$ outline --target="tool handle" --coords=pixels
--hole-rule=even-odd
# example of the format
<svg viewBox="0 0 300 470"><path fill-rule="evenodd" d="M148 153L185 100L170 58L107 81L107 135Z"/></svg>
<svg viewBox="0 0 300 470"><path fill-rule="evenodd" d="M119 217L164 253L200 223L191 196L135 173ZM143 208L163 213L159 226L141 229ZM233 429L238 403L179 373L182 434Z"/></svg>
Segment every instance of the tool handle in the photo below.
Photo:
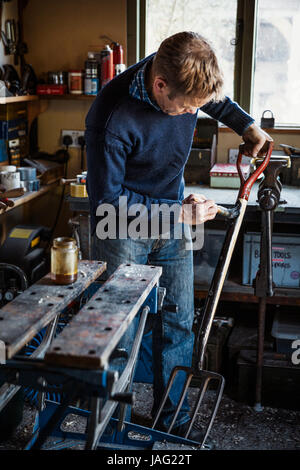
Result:
<svg viewBox="0 0 300 470"><path fill-rule="evenodd" d="M247 179L245 178L241 167L242 157L243 156L242 152L239 152L237 160L237 168L241 183L239 194L238 198L248 200L252 186L263 172L269 163L271 156L273 150L274 144L273 142L269 142L269 146L265 157L262 162L251 175Z"/></svg>

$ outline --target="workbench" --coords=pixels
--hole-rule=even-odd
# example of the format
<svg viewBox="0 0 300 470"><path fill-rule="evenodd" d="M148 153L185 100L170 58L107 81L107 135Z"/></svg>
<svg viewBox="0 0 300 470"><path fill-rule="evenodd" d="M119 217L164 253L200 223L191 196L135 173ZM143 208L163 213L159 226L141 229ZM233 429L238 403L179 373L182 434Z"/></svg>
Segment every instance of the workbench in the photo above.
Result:
<svg viewBox="0 0 300 470"><path fill-rule="evenodd" d="M156 442L170 442L176 444L199 445L188 439L131 423L125 420L127 406L133 404L134 396L131 389L148 314L156 314L161 309L165 290L158 285L163 268L149 265L124 264L118 267L105 283L101 283L61 331L56 334L56 325L61 312L99 278L106 268L106 262L85 260L79 262L78 279L71 285L56 285L51 279L50 273L28 288L0 310L0 384L0 410L4 408L20 387L31 387L39 392L40 396L33 433L25 449L47 449L55 450L72 447L82 440L86 449L143 449L152 448ZM63 420L70 414L75 414L87 418L86 432L67 432L62 429ZM29 358L21 354L23 347L45 326L47 330L43 343ZM118 348L119 341L133 321L138 322L134 343L128 351ZM58 388L62 397L59 403L45 399L45 394ZM87 406L83 409L73 404L85 400ZM121 371L118 363L114 366L115 359L125 363ZM119 419L113 416L119 405ZM105 431L109 423L109 431ZM136 437L131 437L133 431Z"/></svg>
<svg viewBox="0 0 300 470"><path fill-rule="evenodd" d="M255 231L260 231L260 211L257 201L257 193L259 182L256 182L251 191L242 227L231 264L233 274L226 280L222 291L221 300L251 303L257 303L258 299L254 295L254 291L253 287L241 284L240 273L242 260L241 253L243 252L242 241L244 230ZM274 231L286 233L299 233L300 215L300 187L288 186L283 186L281 193L281 200L286 202L286 204L280 205L274 214ZM237 189L213 188L207 185L186 185L185 190L185 197L192 193L205 195L207 199L212 199L217 204L227 207L233 207L235 203L238 191ZM267 303L283 305L300 305L300 289L276 288L275 296L267 298ZM195 298L201 299L206 298L209 286L208 282L199 281L195 275ZM226 226L225 222L217 217L215 220L206 222L204 229L209 228L220 230L226 230Z"/></svg>
<svg viewBox="0 0 300 470"><path fill-rule="evenodd" d="M274 215L274 233L277 227L286 233L292 232L299 233L300 215L300 187L288 186L283 186L280 199L286 201L286 204L279 206ZM242 238L246 227L260 231L260 211L257 201L257 193L259 182L256 182L251 191L242 227L235 250L236 255L232 260L231 266L234 267L235 263L241 263ZM204 194L206 198L214 200L218 204L227 207L233 207L236 201L238 189L212 188L208 185L186 185L184 195L186 198L190 193L199 194ZM257 299L254 295L254 289L250 286L241 285L240 274L236 273L233 277L226 280L222 293L221 300L257 303ZM300 289L277 288L275 296L267 299L267 303L272 303L284 305L300 305ZM85 235L88 231L87 226L89 219L89 203L88 198L73 198L69 196L67 198L71 210L78 213L81 217ZM209 283L200 281L195 277L195 297L199 299L205 298L209 287ZM217 217L216 219L205 223L204 230L207 228L214 228L220 230L225 230L226 226L225 222ZM88 253L88 243L85 239L85 252Z"/></svg>

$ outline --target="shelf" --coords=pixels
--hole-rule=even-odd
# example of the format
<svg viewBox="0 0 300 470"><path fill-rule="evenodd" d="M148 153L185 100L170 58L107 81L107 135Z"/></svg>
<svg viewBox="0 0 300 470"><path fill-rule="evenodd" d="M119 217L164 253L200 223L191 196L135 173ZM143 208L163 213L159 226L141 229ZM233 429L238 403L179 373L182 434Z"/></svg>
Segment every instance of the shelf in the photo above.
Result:
<svg viewBox="0 0 300 470"><path fill-rule="evenodd" d="M0 97L0 104L7 104L21 102L35 101L39 99L40 98L36 95L26 95L22 96L4 97Z"/></svg>
<svg viewBox="0 0 300 470"><path fill-rule="evenodd" d="M87 100L89 101L95 98L95 96L93 95L87 95L81 94L83 95L70 94L66 94L64 95L40 95L37 97L41 100Z"/></svg>
<svg viewBox="0 0 300 470"><path fill-rule="evenodd" d="M253 287L239 284L239 283L228 279L224 284L220 299L222 301L245 302L254 303L258 303L259 299L255 296ZM292 288L274 288L275 295L272 297L267 297L267 304L289 305L300 306L300 289ZM195 298L201 299L206 298L210 286L207 284L201 284L196 282L194 286Z"/></svg>
<svg viewBox="0 0 300 470"><path fill-rule="evenodd" d="M27 192L22 196L15 198L9 198L14 202L14 206L12 207L8 207L5 211L1 212L0 211L0 216L6 214L17 207L22 205L46 193L59 184L59 178L57 181L53 181L53 182L47 185L43 186L37 191L33 191Z"/></svg>

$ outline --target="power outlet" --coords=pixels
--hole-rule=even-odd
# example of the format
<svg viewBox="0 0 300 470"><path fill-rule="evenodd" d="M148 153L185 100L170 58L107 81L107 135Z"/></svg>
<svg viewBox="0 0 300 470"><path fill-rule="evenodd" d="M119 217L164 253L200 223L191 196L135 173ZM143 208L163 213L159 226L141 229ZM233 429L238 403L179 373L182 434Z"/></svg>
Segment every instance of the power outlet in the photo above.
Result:
<svg viewBox="0 0 300 470"><path fill-rule="evenodd" d="M72 146L73 148L75 147L80 148L80 146L78 142L78 138L81 136L85 137L84 136L85 131L81 130L62 130L61 138L62 146L63 144L63 140L64 136L68 135L71 137L72 141L73 142L69 145L70 149Z"/></svg>

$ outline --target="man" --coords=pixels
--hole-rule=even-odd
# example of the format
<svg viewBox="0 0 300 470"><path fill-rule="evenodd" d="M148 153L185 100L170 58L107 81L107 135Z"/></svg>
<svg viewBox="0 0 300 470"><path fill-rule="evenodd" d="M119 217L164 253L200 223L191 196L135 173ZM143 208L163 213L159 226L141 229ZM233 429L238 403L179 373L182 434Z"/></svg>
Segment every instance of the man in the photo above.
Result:
<svg viewBox="0 0 300 470"><path fill-rule="evenodd" d="M156 317L152 332L153 340L154 399L153 414L157 408L171 371L176 364L190 366L193 348L192 324L194 315L193 294L193 262L190 237L185 226L203 223L214 218L217 212L216 204L202 196L198 198L192 194L184 200L184 188L183 171L190 151L199 108L212 117L225 124L244 138L243 153L247 155L255 155L263 150L267 140L271 140L238 105L222 95L223 80L215 54L206 40L196 33L181 32L163 41L158 51L125 71L102 89L89 110L86 120L86 133L88 176L87 184L90 204L95 258L107 262L107 275L111 274L121 263L128 262L163 266L160 285L166 288L166 296L162 313ZM125 237L124 232L121 200L125 201L128 210L127 225L133 220L129 213L134 204L143 209L150 226L154 219L159 219L159 234L155 237ZM118 236L105 238L99 229L104 218L103 205L110 205L116 209L118 216ZM180 396L182 382L179 377L173 388L159 424L161 430L167 430ZM159 204L180 209L170 222L170 229L166 234L163 229L163 218L154 208ZM176 420L175 434L183 435L189 420L187 402ZM134 335L134 325L126 333L123 344L131 342ZM189 437L194 440L200 440L199 430L193 428ZM184 237L178 235L184 224Z"/></svg>

